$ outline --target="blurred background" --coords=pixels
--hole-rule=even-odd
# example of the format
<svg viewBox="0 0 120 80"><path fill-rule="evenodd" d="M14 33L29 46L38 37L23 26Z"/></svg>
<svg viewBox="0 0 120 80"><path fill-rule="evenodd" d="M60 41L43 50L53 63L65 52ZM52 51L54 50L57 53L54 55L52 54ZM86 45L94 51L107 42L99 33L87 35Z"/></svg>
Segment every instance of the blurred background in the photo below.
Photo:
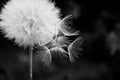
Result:
<svg viewBox="0 0 120 80"><path fill-rule="evenodd" d="M82 36L84 41L83 42L81 46L83 50L80 54L78 59L74 62L72 63L67 59L63 57L56 55L53 59L53 63L48 67L41 63L38 57L34 56L33 57L33 80L120 80L120 28L120 8L119 2L111 1L105 1L107 2L100 0L94 1L88 0L90 1L84 0L51 0L56 3L56 7L60 8L61 10L61 17L63 18L66 16L71 14L73 16L72 23L73 21L72 27L77 30L80 30L81 35L79 36ZM0 31L0 80L28 80L29 76L28 55L28 49L25 49L21 47L18 47L12 40L8 40L4 38L2 33ZM3 6L8 0L0 0L0 10L1 10Z"/></svg>

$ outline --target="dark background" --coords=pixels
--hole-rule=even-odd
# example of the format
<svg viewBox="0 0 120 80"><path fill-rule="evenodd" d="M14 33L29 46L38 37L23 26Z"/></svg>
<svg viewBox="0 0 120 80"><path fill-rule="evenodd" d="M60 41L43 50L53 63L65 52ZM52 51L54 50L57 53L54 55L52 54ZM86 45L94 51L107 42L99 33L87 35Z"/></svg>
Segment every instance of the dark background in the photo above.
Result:
<svg viewBox="0 0 120 80"><path fill-rule="evenodd" d="M73 28L81 31L81 35L79 36L82 36L84 40L81 47L84 50L80 53L83 55L79 55L79 59L77 59L74 63L70 63L68 59L63 58L57 56L57 59L54 59L52 64L48 67L44 66L41 62L35 59L34 58L33 75L34 80L120 80L119 74L120 76L120 7L119 2L114 1L116 0L110 1L104 1L100 0L94 1L88 0L90 1L84 0L52 0L57 4L55 5L61 9L61 16L62 18L66 16L72 14L73 16L73 20L72 18L73 24ZM25 49L21 47L19 47L11 40L4 38L2 32L0 34L0 80L28 80L29 76L28 57L28 49ZM0 11L3 6L8 0L0 0Z"/></svg>

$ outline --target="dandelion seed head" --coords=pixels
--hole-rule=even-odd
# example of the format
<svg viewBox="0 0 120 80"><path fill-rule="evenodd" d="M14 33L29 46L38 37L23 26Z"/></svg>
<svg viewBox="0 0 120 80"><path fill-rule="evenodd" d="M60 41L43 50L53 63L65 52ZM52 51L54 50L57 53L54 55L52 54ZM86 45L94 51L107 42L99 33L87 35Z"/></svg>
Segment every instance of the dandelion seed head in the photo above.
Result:
<svg viewBox="0 0 120 80"><path fill-rule="evenodd" d="M56 8L53 3L47 0L11 0L6 4L2 10L0 17L0 18L2 21L0 23L0 27L3 31L4 34L5 32L5 37L9 38L10 39L14 39L16 43L17 43L21 46L25 46L32 45L36 44L43 45L47 43L52 39L54 35L57 31L59 28L61 23L61 19L59 17L59 9Z"/></svg>
<svg viewBox="0 0 120 80"><path fill-rule="evenodd" d="M68 54L71 60L73 59L72 55L76 57L78 55L73 55L76 54L72 52L75 52L72 50L73 44L79 40L73 41L73 43L69 42L68 38L65 36L71 36L78 35L79 33L78 31L74 31L73 29L69 27L65 21L65 20L70 18L70 16L68 16L62 19L60 17L60 11L57 7L56 8L54 3L48 0L10 0L4 7L1 12L0 17L1 21L0 22L0 28L5 35L5 37L11 40L12 39L20 46L25 46L23 47L38 45L43 47L43 50L39 50L38 52L42 62L44 62L48 66L51 61L51 51L55 51L56 53L58 52L64 54ZM68 50L67 52L64 48L67 48ZM62 34L61 36L59 32L63 33Z"/></svg>

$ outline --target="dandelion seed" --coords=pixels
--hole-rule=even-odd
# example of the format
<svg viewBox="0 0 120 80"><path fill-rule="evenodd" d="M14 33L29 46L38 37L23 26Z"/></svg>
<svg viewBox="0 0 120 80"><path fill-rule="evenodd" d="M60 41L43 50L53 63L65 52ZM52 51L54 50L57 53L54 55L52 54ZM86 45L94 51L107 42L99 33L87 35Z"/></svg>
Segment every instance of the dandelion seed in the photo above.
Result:
<svg viewBox="0 0 120 80"><path fill-rule="evenodd" d="M38 55L40 58L42 62L44 62L45 65L49 66L49 65L51 61L51 55L50 51L46 46L42 46L43 49L44 47L44 50L41 50L37 51Z"/></svg>
<svg viewBox="0 0 120 80"><path fill-rule="evenodd" d="M82 51L81 45L83 41L84 40L80 37L79 37L73 41L68 47L68 54L71 62L74 62L75 58L78 58L78 53L79 55L81 50Z"/></svg>
<svg viewBox="0 0 120 80"><path fill-rule="evenodd" d="M69 19L73 18L72 17L70 14L68 17L67 15L64 19L63 17L61 28L60 26L60 31L66 36L72 36L79 35L79 31L76 31L69 26L68 27L68 23L70 23ZM67 20L68 20L68 21L67 22Z"/></svg>

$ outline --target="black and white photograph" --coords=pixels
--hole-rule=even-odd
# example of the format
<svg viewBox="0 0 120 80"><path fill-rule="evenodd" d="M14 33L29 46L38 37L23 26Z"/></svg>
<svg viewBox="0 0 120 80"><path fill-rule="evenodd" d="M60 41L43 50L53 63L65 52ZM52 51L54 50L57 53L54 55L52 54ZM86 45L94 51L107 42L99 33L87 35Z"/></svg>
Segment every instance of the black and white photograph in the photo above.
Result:
<svg viewBox="0 0 120 80"><path fill-rule="evenodd" d="M119 1L111 0L112 1L99 0L93 1L95 0L0 0L0 80L120 80L120 5Z"/></svg>

